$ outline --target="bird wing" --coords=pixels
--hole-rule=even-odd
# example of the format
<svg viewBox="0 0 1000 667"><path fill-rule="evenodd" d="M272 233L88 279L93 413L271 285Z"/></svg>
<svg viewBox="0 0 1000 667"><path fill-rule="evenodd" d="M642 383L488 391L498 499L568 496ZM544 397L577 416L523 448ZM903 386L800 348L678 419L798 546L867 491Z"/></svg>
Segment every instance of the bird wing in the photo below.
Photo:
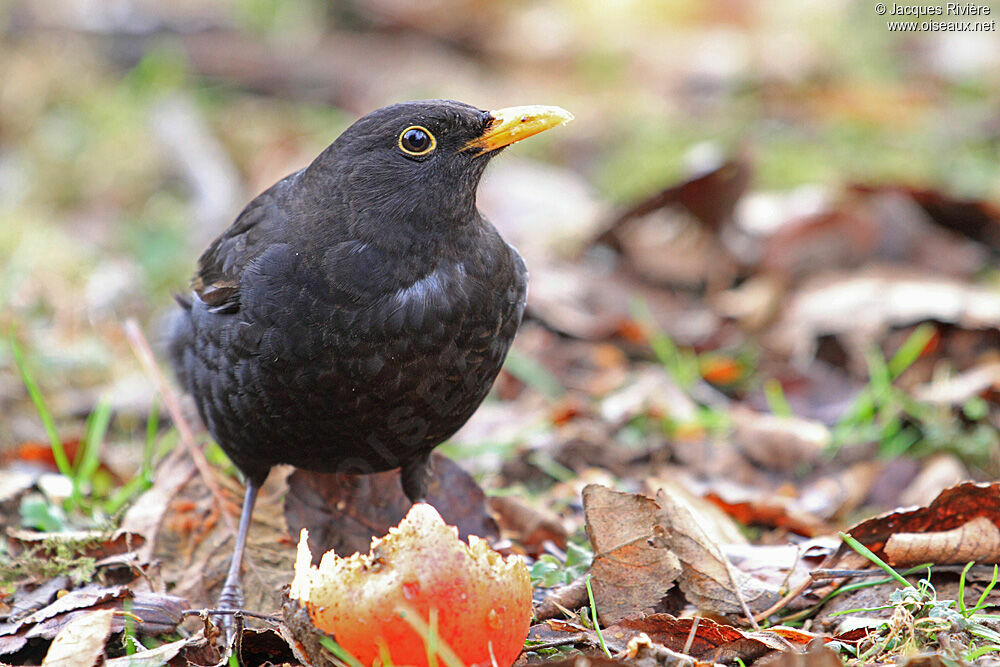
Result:
<svg viewBox="0 0 1000 667"><path fill-rule="evenodd" d="M239 310L241 299L240 290L241 278L245 268L278 233L282 225L283 216L277 205L277 197L282 181L260 195L247 205L232 225L213 242L199 258L197 271L191 282L191 286L196 295L207 305L212 312L231 313Z"/></svg>

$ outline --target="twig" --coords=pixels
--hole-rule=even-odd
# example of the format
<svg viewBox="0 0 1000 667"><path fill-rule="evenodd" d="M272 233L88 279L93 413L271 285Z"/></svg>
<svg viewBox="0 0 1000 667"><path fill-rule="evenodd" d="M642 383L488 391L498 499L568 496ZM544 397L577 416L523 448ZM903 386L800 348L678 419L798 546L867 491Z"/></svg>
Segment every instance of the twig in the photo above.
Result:
<svg viewBox="0 0 1000 667"><path fill-rule="evenodd" d="M202 617L209 616L222 616L242 614L244 616L265 620L277 623L283 619L279 616L266 614L239 609L224 609L206 608L204 609L188 609L181 612L183 617L196 616Z"/></svg>
<svg viewBox="0 0 1000 667"><path fill-rule="evenodd" d="M695 616L685 644L682 653L686 655L690 655L690 650L693 644L700 621L701 616Z"/></svg>
<svg viewBox="0 0 1000 667"><path fill-rule="evenodd" d="M755 624L766 619L773 614L778 612L786 606L793 600L804 592L812 583L812 579L806 579L793 589L769 608L759 613L753 617Z"/></svg>
<svg viewBox="0 0 1000 667"><path fill-rule="evenodd" d="M166 381L155 360L152 350L141 329L134 318L128 318L124 324L124 331L133 351L146 372L156 385L163 402L180 436L181 443L188 451L196 468L213 497L222 510L223 519L234 537L236 533L236 527L232 517L225 510L225 498L212 473L211 468L200 449L195 443L192 430L183 415L177 395Z"/></svg>
<svg viewBox="0 0 1000 667"><path fill-rule="evenodd" d="M572 645L586 641L588 635L582 634L579 634L568 637L537 644L527 645L523 648L525 652L532 652L552 648L556 648L561 646Z"/></svg>
<svg viewBox="0 0 1000 667"><path fill-rule="evenodd" d="M760 627L756 617L752 614L740 588L739 581L734 573L734 569L728 558L724 558L723 561L726 567L730 580L734 583L733 591L740 603L745 616L754 630L759 631Z"/></svg>

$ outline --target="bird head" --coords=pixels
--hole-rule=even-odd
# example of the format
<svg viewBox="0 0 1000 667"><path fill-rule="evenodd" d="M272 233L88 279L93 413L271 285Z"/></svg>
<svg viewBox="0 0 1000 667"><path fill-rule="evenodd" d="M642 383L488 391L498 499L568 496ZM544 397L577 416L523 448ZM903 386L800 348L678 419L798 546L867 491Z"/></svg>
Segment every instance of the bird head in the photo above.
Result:
<svg viewBox="0 0 1000 667"><path fill-rule="evenodd" d="M469 220L475 210L476 189L488 161L511 144L572 120L573 116L560 107L539 105L512 107L491 111L481 110L463 103L445 100L426 100L395 104L370 113L351 125L307 170L310 177L321 180L321 188L339 198L358 220L370 221L373 215L384 223L431 227Z"/></svg>

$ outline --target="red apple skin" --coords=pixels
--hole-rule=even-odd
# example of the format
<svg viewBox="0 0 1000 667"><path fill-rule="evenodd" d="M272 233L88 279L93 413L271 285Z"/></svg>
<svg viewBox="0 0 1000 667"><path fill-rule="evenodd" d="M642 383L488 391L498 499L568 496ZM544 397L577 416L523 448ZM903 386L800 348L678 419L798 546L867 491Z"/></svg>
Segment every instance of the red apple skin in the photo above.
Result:
<svg viewBox="0 0 1000 667"><path fill-rule="evenodd" d="M314 568L304 539L300 540L299 555L291 597L303 603L314 626L334 636L339 645L367 666L380 658L380 643L386 647L395 665L428 665L425 639L399 614L400 610L415 610L426 623L432 618L431 609L436 610L439 643L448 646L465 665L492 665L494 658L498 667L509 667L521 652L532 614L530 577L523 561L513 556L505 560L484 541L471 536L469 546L457 539L457 529L447 526L431 506L419 503L388 536L373 541L371 554L341 558L332 553L325 554L319 568Z"/></svg>

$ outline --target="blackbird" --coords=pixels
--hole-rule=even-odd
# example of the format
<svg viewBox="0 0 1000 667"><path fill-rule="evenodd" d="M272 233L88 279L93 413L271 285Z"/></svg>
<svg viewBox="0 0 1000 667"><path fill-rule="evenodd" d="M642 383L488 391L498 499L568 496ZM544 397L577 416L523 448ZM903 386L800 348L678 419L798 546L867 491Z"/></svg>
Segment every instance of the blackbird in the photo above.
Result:
<svg viewBox="0 0 1000 667"><path fill-rule="evenodd" d="M179 381L193 397L205 425L245 478L246 489L233 556L218 604L223 610L241 607L240 569L255 498L271 467L283 463L312 471L363 474L400 468L403 491L413 503L425 498L430 451L465 423L489 392L518 328L525 307L527 274L523 260L476 208L476 189L489 159L510 144L571 120L573 115L556 106L526 106L484 111L456 101L430 100L396 104L372 112L349 127L307 167L283 179L254 199L200 257L190 296L179 297L168 340L169 355Z"/></svg>

